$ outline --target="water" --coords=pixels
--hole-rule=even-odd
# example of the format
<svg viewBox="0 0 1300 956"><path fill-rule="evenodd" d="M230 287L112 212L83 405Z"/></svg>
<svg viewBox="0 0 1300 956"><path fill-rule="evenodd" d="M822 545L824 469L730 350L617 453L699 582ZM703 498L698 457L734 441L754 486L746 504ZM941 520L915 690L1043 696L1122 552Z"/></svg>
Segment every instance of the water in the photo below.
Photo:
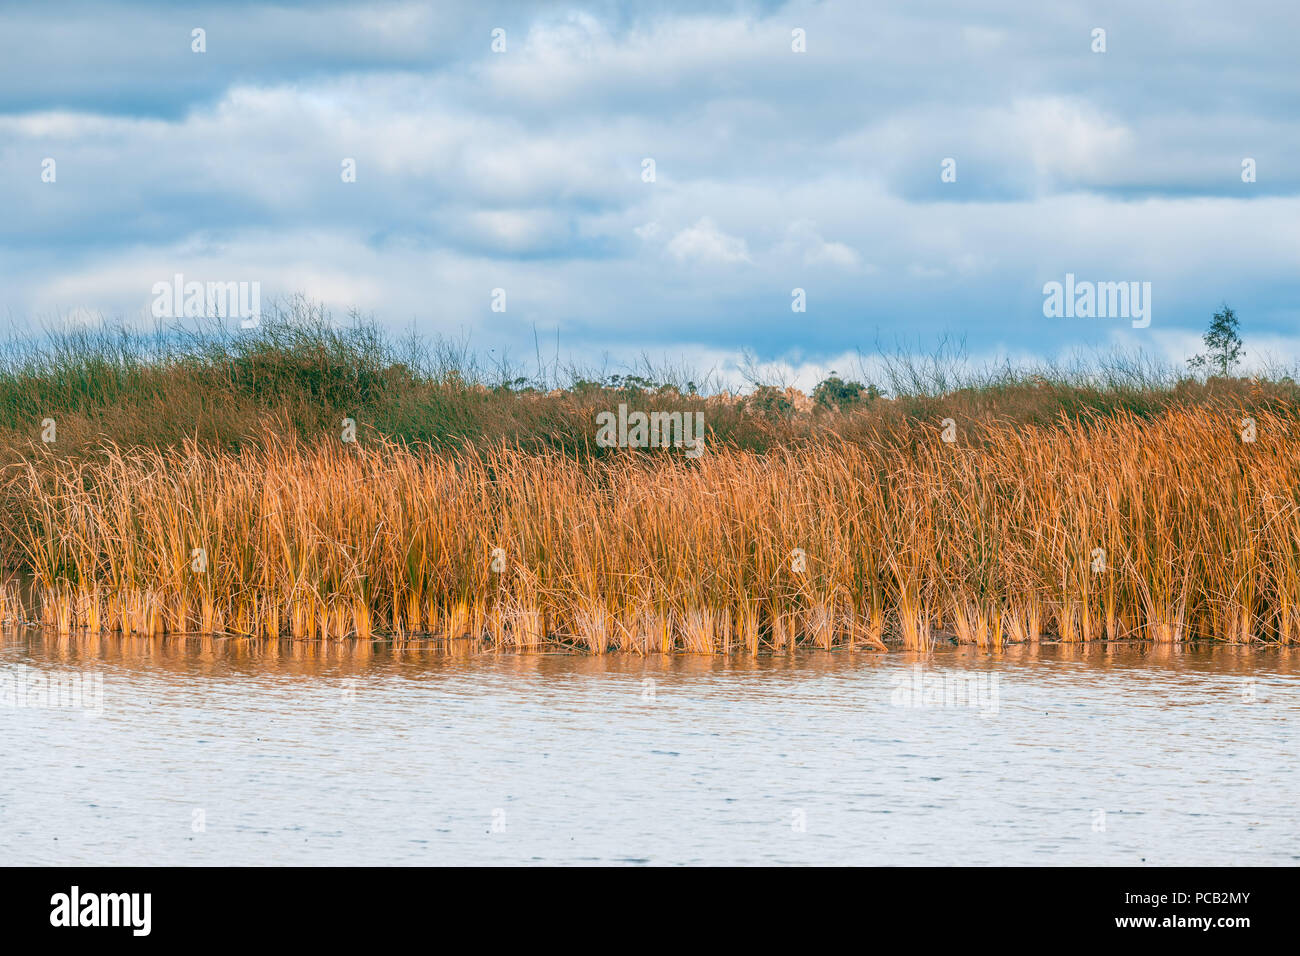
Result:
<svg viewBox="0 0 1300 956"><path fill-rule="evenodd" d="M0 643L0 761L0 864L786 864L1293 864L1300 859L1297 831L1300 652L1272 649L1115 646L1016 648L997 654L949 648L931 654L808 651L766 659L521 656L395 648L385 643L328 645L197 639L58 638L34 629L10 629ZM69 707L16 706L36 676L87 675L102 682L102 714ZM984 696L971 705L903 707L922 659L921 683L973 677Z"/></svg>

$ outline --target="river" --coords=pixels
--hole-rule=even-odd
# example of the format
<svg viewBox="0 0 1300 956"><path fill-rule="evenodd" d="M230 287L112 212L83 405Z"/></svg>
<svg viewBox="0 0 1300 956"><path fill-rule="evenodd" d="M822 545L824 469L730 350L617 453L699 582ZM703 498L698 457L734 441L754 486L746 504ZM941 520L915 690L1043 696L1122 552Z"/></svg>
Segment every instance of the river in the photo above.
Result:
<svg viewBox="0 0 1300 956"><path fill-rule="evenodd" d="M7 628L0 640L0 864L1277 864L1296 864L1300 749L1300 650L1222 646L1046 645L989 652L948 647L929 654L808 651L756 658L519 655L353 642L327 644L188 638L58 637L34 628Z"/></svg>

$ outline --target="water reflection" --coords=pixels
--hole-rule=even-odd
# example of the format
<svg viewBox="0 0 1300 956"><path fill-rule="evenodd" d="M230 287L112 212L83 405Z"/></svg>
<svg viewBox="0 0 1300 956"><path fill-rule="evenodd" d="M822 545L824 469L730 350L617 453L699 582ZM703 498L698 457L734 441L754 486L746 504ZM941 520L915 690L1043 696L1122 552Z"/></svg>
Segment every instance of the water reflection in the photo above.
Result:
<svg viewBox="0 0 1300 956"><path fill-rule="evenodd" d="M553 673L597 674L655 670L686 675L778 673L791 670L804 674L844 668L923 662L958 668L1012 668L1049 662L1086 664L1090 669L1168 667L1202 672L1295 674L1300 666L1300 647L1199 643L1158 645L1140 641L1008 645L999 650L941 646L928 654L894 649L889 655L846 649L823 651L809 648L753 657L745 654L649 656L616 653L598 657L559 649L533 654L503 652L476 641L394 640L299 641L189 635L154 638L114 633L60 635L50 630L31 627L5 627L0 645L0 660L24 658L69 664L114 663L127 667L148 666L193 674L212 673L284 674L325 676L343 671L353 672L478 667L490 662L494 669L520 674Z"/></svg>

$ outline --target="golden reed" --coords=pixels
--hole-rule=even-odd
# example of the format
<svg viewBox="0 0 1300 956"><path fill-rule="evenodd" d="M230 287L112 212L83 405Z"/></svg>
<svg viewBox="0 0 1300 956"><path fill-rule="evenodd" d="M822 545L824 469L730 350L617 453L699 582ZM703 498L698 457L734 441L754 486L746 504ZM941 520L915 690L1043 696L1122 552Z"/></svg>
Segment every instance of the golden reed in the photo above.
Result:
<svg viewBox="0 0 1300 956"><path fill-rule="evenodd" d="M1300 422L1259 412L1249 433L1239 414L1175 409L1150 420L1120 414L1084 424L982 426L976 443L944 442L939 426L902 426L853 445L833 438L761 454L713 447L701 457L625 452L588 460L500 447L441 454L384 443L287 445L268 439L240 453L105 450L72 463L34 453L4 473L6 554L17 555L38 584L44 624L63 633L83 629L150 635L199 632L310 639L422 634L526 650L562 644L593 651L726 653L810 646L926 647L941 630L978 647L1053 639L1068 642L1134 638L1166 643L1194 639L1294 643L1300 640Z"/></svg>

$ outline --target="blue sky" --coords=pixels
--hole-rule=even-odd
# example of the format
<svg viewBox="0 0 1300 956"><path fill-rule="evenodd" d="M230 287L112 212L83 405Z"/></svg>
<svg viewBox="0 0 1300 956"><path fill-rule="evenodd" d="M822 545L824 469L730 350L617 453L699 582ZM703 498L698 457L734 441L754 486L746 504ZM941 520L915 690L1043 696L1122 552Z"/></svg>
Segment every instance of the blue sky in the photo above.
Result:
<svg viewBox="0 0 1300 956"><path fill-rule="evenodd" d="M55 319L147 321L156 281L260 281L263 298L300 292L342 312L353 306L395 327L469 337L471 346L532 357L535 333L552 349L585 362L667 356L728 370L743 350L790 368L801 384L879 343L929 349L944 336L964 340L972 356L1054 356L1075 347L1135 346L1176 361L1193 352L1209 316L1223 300L1237 308L1249 354L1293 360L1300 354L1300 79L1294 64L1300 5L1274 3L912 3L583 3L159 4L0 4L0 310L16 325ZM1137 330L1124 318L1045 319L1043 285L1072 273L1082 280L1151 282L1152 324ZM791 312L792 289L805 289L807 312ZM506 312L490 310L494 288L506 289ZM205 30L206 53L192 52L192 29ZM940 181L944 159L956 160L956 182ZM1256 160L1256 182L1242 182L1243 159ZM339 176L345 158L356 160L356 183ZM44 159L56 160L55 182L42 182ZM1093 52L1095 28L1106 30L1106 52ZM806 53L792 50L793 30L804 30ZM655 182L642 180L644 159L655 160ZM505 31L505 52L491 50L496 28Z"/></svg>

